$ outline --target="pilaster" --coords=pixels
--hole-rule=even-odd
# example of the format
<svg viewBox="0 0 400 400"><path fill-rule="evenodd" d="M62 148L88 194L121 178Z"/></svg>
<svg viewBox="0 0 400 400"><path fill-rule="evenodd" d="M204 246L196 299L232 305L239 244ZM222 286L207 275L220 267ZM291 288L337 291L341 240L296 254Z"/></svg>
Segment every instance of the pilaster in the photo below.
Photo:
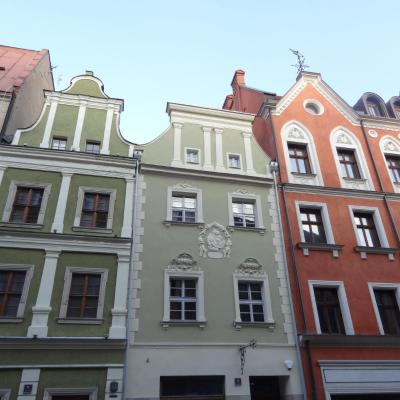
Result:
<svg viewBox="0 0 400 400"><path fill-rule="evenodd" d="M44 266L36 303L32 308L32 322L28 330L27 337L46 337L48 330L48 319L51 308L51 299L53 288L55 275L60 251L46 251Z"/></svg>
<svg viewBox="0 0 400 400"><path fill-rule="evenodd" d="M62 180L58 199L57 206L55 214L53 223L51 229L52 232L63 233L64 221L66 207L69 190L72 174L73 173L69 173L63 172L62 175Z"/></svg>
<svg viewBox="0 0 400 400"><path fill-rule="evenodd" d="M105 126L103 137L102 145L100 153L103 154L110 154L110 150L109 148L110 142L111 130L112 122L114 114L114 109L110 107L107 111Z"/></svg>
<svg viewBox="0 0 400 400"><path fill-rule="evenodd" d="M209 127L202 127L204 138L204 161L203 165L204 169L208 169L209 170L213 169L213 167L211 161L211 128Z"/></svg>
<svg viewBox="0 0 400 400"><path fill-rule="evenodd" d="M2 166L0 166L0 185L1 185L5 170L6 170L6 167Z"/></svg>
<svg viewBox="0 0 400 400"><path fill-rule="evenodd" d="M19 387L17 400L35 400L37 393L40 374L40 369L34 368L26 368L22 370L20 386ZM31 389L30 391L27 389Z"/></svg>
<svg viewBox="0 0 400 400"><path fill-rule="evenodd" d="M79 109L76 127L75 129L73 143L71 149L72 150L76 151L80 151L80 146L81 136L86 109L87 105L87 101L82 101L80 104Z"/></svg>
<svg viewBox="0 0 400 400"><path fill-rule="evenodd" d="M215 130L216 144L216 171L220 171L224 170L223 155L223 150L222 137L223 129L214 128L214 132Z"/></svg>
<svg viewBox="0 0 400 400"><path fill-rule="evenodd" d="M173 160L171 165L174 166L181 166L182 164L181 138L182 130L183 125L179 123L173 123L174 131L174 153Z"/></svg>
<svg viewBox="0 0 400 400"><path fill-rule="evenodd" d="M244 143L245 150L246 166L246 172L249 174L255 174L253 163L252 145L251 142L252 134L248 132L242 132Z"/></svg>
<svg viewBox="0 0 400 400"><path fill-rule="evenodd" d="M124 385L123 378L123 368L108 368L107 373L107 377L105 395L105 400L120 400L122 399L123 383ZM117 389L115 392L111 392L111 384L115 385L116 384L118 385Z"/></svg>
<svg viewBox="0 0 400 400"><path fill-rule="evenodd" d="M41 148L49 148L50 136L52 131L53 125L58 103L56 101L52 101L51 106L50 104L50 109L45 128L44 134L41 142L40 145Z"/></svg>
<svg viewBox="0 0 400 400"><path fill-rule="evenodd" d="M134 178L125 178L126 185L125 196L124 212L123 217L123 223L121 235L123 237L132 237L132 227L133 209L135 205L133 204L134 194Z"/></svg>

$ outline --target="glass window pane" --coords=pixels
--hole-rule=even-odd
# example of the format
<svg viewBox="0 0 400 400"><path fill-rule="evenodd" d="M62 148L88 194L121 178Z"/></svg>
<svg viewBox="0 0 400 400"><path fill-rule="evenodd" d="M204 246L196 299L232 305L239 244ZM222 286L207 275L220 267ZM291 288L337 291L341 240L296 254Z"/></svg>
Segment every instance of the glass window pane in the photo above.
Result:
<svg viewBox="0 0 400 400"><path fill-rule="evenodd" d="M177 208L183 208L183 198L181 197L172 197L172 207Z"/></svg>

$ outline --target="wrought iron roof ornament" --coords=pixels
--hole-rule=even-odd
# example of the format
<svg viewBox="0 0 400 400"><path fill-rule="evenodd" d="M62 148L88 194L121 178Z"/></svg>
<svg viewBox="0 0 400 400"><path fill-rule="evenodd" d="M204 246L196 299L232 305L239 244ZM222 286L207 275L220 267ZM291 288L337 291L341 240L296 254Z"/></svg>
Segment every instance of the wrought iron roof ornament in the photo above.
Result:
<svg viewBox="0 0 400 400"><path fill-rule="evenodd" d="M298 59L298 63L291 66L297 68L297 73L299 74L305 70L307 68L309 68L309 66L305 64L305 56L302 54L297 50L289 49L297 58Z"/></svg>

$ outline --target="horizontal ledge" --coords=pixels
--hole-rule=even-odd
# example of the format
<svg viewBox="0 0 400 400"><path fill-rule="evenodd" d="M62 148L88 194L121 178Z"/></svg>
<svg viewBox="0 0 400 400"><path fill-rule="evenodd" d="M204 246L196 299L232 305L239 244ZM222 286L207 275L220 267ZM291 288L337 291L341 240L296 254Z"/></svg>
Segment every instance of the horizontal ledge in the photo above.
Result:
<svg viewBox="0 0 400 400"><path fill-rule="evenodd" d="M316 243L301 242L297 243L297 246L302 249L306 248L306 249L322 251L332 251L334 250L341 251L344 246L345 245L332 244Z"/></svg>
<svg viewBox="0 0 400 400"><path fill-rule="evenodd" d="M266 229L262 227L245 227L241 226L229 225L228 228L229 232L230 230L231 232L236 230L241 231L245 231L261 233L265 233Z"/></svg>
<svg viewBox="0 0 400 400"><path fill-rule="evenodd" d="M22 223L4 222L0 222L0 227L5 228L9 228L13 229L15 228L34 229L41 229L45 226L42 224L36 224Z"/></svg>
<svg viewBox="0 0 400 400"><path fill-rule="evenodd" d="M193 223L189 222L166 220L165 221L164 219L163 224L169 227L170 225L185 226L190 226L202 228L206 224L203 222L197 222Z"/></svg>
<svg viewBox="0 0 400 400"><path fill-rule="evenodd" d="M348 182L364 183L367 182L367 179L363 178L356 178L342 177L342 179Z"/></svg>
<svg viewBox="0 0 400 400"><path fill-rule="evenodd" d="M354 249L357 252L361 252L373 254L393 254L400 250L398 248L380 247L359 246L358 246L355 246Z"/></svg>
<svg viewBox="0 0 400 400"><path fill-rule="evenodd" d="M235 321L234 320L233 325L236 329L240 329L243 327L248 327L263 328L267 328L271 329L275 327L275 322L247 322Z"/></svg>
<svg viewBox="0 0 400 400"><path fill-rule="evenodd" d="M97 233L108 236L112 236L113 235L113 231L112 229L100 228L94 228L86 227L74 226L70 229L75 232L95 233Z"/></svg>
<svg viewBox="0 0 400 400"><path fill-rule="evenodd" d="M166 328L170 326L198 326L199 328L203 328L207 325L207 321L176 321L172 320L174 321L161 321L160 323L162 327Z"/></svg>
<svg viewBox="0 0 400 400"><path fill-rule="evenodd" d="M7 323L19 323L23 322L24 319L22 318L15 317L17 318L0 318L0 324Z"/></svg>
<svg viewBox="0 0 400 400"><path fill-rule="evenodd" d="M104 319L76 319L58 318L57 321L60 324L71 324L90 325L100 325L104 323Z"/></svg>
<svg viewBox="0 0 400 400"><path fill-rule="evenodd" d="M319 347L334 347L338 346L343 347L366 347L370 346L383 347L389 347L393 346L398 347L400 339L400 335L354 335L324 334L316 335L311 334L309 335L300 335L299 340L300 344L304 345L308 343L312 346Z"/></svg>
<svg viewBox="0 0 400 400"><path fill-rule="evenodd" d="M291 172L291 175L305 178L314 178L318 175L317 174L311 173L305 173Z"/></svg>

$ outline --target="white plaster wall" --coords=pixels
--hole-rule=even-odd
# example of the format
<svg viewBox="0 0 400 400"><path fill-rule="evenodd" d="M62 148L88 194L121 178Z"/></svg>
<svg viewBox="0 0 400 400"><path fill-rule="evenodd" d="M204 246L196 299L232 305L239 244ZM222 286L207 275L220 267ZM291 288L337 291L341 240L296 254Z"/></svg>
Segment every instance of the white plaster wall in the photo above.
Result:
<svg viewBox="0 0 400 400"><path fill-rule="evenodd" d="M259 346L254 349L247 349L244 373L241 376L239 346L173 346L158 346L151 345L130 347L128 355L128 373L126 385L126 399L152 399L159 398L160 390L160 376L225 375L225 389L227 397L250 398L249 376L283 376L288 378L283 396L289 398L301 398L301 389L299 371L296 361L296 355L293 347L283 346ZM288 371L282 363L288 359L293 360L294 364L292 370ZM234 378L242 378L242 386L235 386Z"/></svg>

